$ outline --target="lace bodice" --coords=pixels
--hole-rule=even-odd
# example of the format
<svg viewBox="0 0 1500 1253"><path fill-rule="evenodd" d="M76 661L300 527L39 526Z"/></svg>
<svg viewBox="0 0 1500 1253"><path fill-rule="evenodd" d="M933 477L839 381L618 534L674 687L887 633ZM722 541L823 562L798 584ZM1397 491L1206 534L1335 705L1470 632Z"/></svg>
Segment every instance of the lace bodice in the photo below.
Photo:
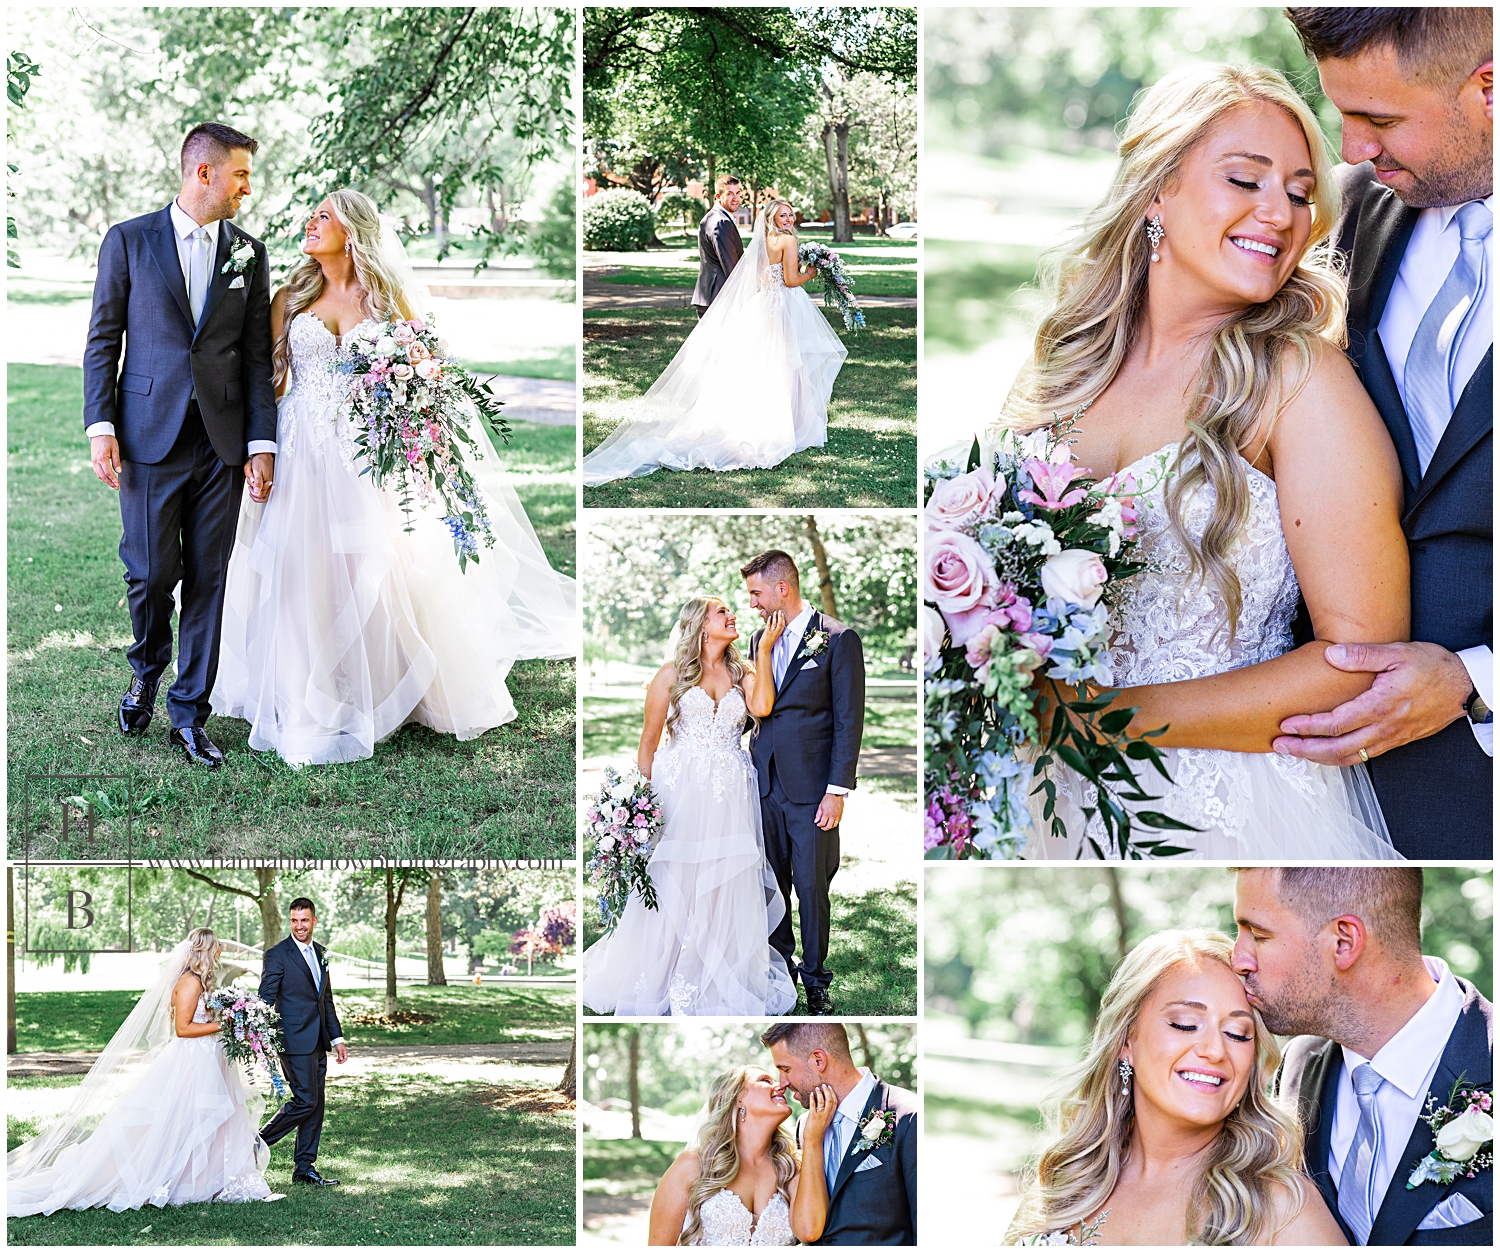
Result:
<svg viewBox="0 0 1500 1253"><path fill-rule="evenodd" d="M1234 640L1227 639L1227 609L1214 584L1192 578L1188 551L1170 527L1165 501L1166 478L1178 447L1175 443L1126 467L1146 490L1137 496L1141 550L1150 567L1127 584L1117 610L1119 625L1113 643L1114 684L1119 687L1184 680L1234 669L1277 657L1291 648L1291 625L1300 591L1284 538L1275 482L1256 469L1246 468L1250 502L1245 528L1227 561L1240 582L1242 605ZM1205 484L1196 490L1183 509L1184 526L1196 538L1204 533L1215 502L1215 489Z"/></svg>
<svg viewBox="0 0 1500 1253"><path fill-rule="evenodd" d="M206 994L200 994L192 1020L196 1023L206 1023L215 1021L211 1012L206 1008Z"/></svg>
<svg viewBox="0 0 1500 1253"><path fill-rule="evenodd" d="M743 694L738 687L732 688L718 703L701 687L692 687L679 698L679 717L667 743L657 756L654 778L669 788L675 786L685 763L693 760L711 771L715 799L723 799L725 788L731 779L741 786L754 770L749 754L741 742L747 715Z"/></svg>
<svg viewBox="0 0 1500 1253"><path fill-rule="evenodd" d="M332 370L341 342L314 314L304 311L293 319L288 335L291 368L290 385L279 411L277 436L279 453L288 454L296 443L305 438L318 444L327 439L338 439L344 447L346 461L352 461L352 445L346 437L347 423L336 415L347 391L346 379Z"/></svg>
<svg viewBox="0 0 1500 1253"><path fill-rule="evenodd" d="M747 1246L788 1246L796 1243L790 1227L790 1215L787 1203L779 1192L773 1196L757 1219L731 1189L725 1188L704 1202L700 1209L701 1234L696 1243L701 1246L722 1247Z"/></svg>
<svg viewBox="0 0 1500 1253"><path fill-rule="evenodd" d="M776 300L781 299L786 290L783 264L777 261L760 272L759 290Z"/></svg>

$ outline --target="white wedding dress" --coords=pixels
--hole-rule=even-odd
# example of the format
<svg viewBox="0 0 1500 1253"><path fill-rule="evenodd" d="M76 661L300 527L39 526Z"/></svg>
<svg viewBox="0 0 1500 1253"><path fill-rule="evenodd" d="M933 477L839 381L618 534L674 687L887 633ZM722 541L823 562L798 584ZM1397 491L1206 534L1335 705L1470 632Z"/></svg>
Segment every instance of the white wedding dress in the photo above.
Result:
<svg viewBox="0 0 1500 1253"><path fill-rule="evenodd" d="M699 1211L701 1234L693 1244L704 1247L745 1247L788 1246L798 1243L790 1228L790 1212L786 1199L778 1192L769 1200L758 1218L747 1208L737 1194L725 1187L702 1204Z"/></svg>
<svg viewBox="0 0 1500 1253"><path fill-rule="evenodd" d="M1271 659L1290 650L1299 588L1283 534L1275 481L1254 468L1247 468L1250 503L1246 527L1228 560L1241 585L1242 608L1234 641L1225 640L1227 609L1213 585L1191 577L1187 550L1171 530L1163 499L1165 480L1178 450L1175 443L1124 468L1150 489L1137 496L1141 554L1150 566L1128 584L1116 614L1118 625L1111 649L1115 688L1164 683L1220 673ZM1149 804L1124 802L1127 808L1157 810L1200 829L1196 833L1132 826L1132 841L1158 839L1189 850L1187 857L1218 860L1397 860L1365 766L1331 767L1273 753L1252 754L1213 749L1167 748L1162 750L1171 785L1147 763L1133 763L1142 790L1159 798ZM1097 813L1086 823L1081 809L1096 803L1096 789L1068 767L1053 766L1048 774L1057 783L1057 812L1070 835L1057 840L1042 817L1043 795L1032 796L1033 828L1025 855L1029 858L1097 857L1084 832L1110 857L1118 856ZM1213 489L1204 483L1184 505L1184 525L1196 538L1204 534L1215 500Z"/></svg>
<svg viewBox="0 0 1500 1253"><path fill-rule="evenodd" d="M765 858L757 778L748 751L740 744L747 713L740 688L731 689L718 704L699 686L680 697L680 718L669 740L654 758L652 784L663 810L663 831L648 864L659 906L651 911L633 894L615 931L585 951L580 996L591 1009L623 1015L725 1015L755 1018L786 1013L796 1005L796 992L785 963L768 941L784 913L784 904Z"/></svg>
<svg viewBox="0 0 1500 1253"><path fill-rule="evenodd" d="M265 1199L272 1194L263 1176L271 1154L257 1132L263 1101L227 1059L218 1034L184 1039L170 1032L170 987L160 986L144 995L131 1015L80 1086L67 1112L46 1133L8 1153L7 1213L10 1218L100 1207L115 1211L215 1201L234 1202ZM193 1022L212 1021L200 995ZM174 985L183 968L180 962L168 979Z"/></svg>
<svg viewBox="0 0 1500 1253"><path fill-rule="evenodd" d="M263 506L244 496L226 582L219 672L211 701L216 714L250 721L249 747L273 751L295 766L370 758L375 744L412 720L467 741L517 716L505 679L516 659L575 656L574 581L552 570L475 414L468 425L484 456L468 463L485 498L497 543L461 572L439 508L414 504L409 522L392 491L377 489L356 458L351 425L339 410L347 385L331 368L340 343L318 318L304 311L290 326L291 385L280 403L273 493Z"/></svg>
<svg viewBox="0 0 1500 1253"><path fill-rule="evenodd" d="M826 444L828 401L848 350L804 288L787 287L781 264L768 263L765 211L761 210L749 248L671 362L637 405L637 410L583 458L583 479L586 486L650 474L659 468L728 470L773 467L796 452Z"/></svg>

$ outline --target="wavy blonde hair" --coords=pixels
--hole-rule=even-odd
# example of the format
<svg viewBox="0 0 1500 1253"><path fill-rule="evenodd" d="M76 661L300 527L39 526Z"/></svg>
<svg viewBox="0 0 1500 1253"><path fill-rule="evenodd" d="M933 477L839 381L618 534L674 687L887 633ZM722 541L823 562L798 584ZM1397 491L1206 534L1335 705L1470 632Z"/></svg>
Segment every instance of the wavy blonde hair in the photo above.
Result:
<svg viewBox="0 0 1500 1253"><path fill-rule="evenodd" d="M1087 217L1076 239L1043 256L1041 284L1047 309L1036 336L1034 353L1005 402L1000 425L1032 430L1042 415L1070 415L1102 393L1119 373L1139 329L1146 302L1150 250L1144 228L1155 196L1179 177L1186 158L1222 118L1237 108L1264 102L1281 109L1303 132L1313 164L1316 199L1308 245L1286 284L1268 302L1248 306L1225 321L1212 336L1196 385L1165 502L1171 526L1190 554L1193 577L1212 583L1228 607L1226 627L1232 641L1242 606L1241 588L1227 559L1247 522L1250 502L1246 463L1241 455L1264 412L1274 418L1305 386L1322 346L1345 344L1346 287L1329 236L1338 214L1340 194L1317 119L1281 74L1266 67L1200 63L1180 68L1140 95L1119 143L1119 166L1105 200ZM1183 523L1183 507L1202 484L1213 490L1213 509L1201 541L1192 540Z"/></svg>
<svg viewBox="0 0 1500 1253"><path fill-rule="evenodd" d="M399 276L390 270L382 255L380 245L382 227L378 207L370 197L356 190L345 188L330 192L327 197L339 222L348 234L351 258L358 282L363 291L363 307L367 317L410 319L418 315ZM321 265L314 257L305 256L292 270L284 287L287 296L281 331L273 348L273 382L278 388L286 378L290 367L289 333L293 319L319 300L325 285Z"/></svg>
<svg viewBox="0 0 1500 1253"><path fill-rule="evenodd" d="M680 718L680 699L688 690L699 685L703 676L702 651L704 626L712 604L727 604L718 597L694 597L685 604L680 612L677 624L678 637L671 662L676 676L669 689L669 707L665 730L670 736ZM734 685L738 687L748 670L733 642L726 647L724 659ZM747 708L746 714L753 730L758 730L759 720Z"/></svg>
<svg viewBox="0 0 1500 1253"><path fill-rule="evenodd" d="M1134 1095L1122 1095L1118 1069L1122 1049L1136 1026L1142 1008L1165 975L1181 968L1216 962L1229 968L1234 944L1222 933L1207 929L1164 931L1145 940L1121 962L1106 990L1085 1060L1063 1079L1062 1095L1049 1111L1049 1135L1028 1177L1021 1205L1005 1237L1012 1244L1030 1235L1070 1229L1089 1220L1103 1209L1118 1182L1134 1130ZM1226 1118L1218 1139L1204 1159L1199 1179L1188 1189L1188 1234L1191 1243L1230 1245L1255 1244L1272 1235L1272 1215L1296 1216L1302 1203L1302 1134L1298 1122L1271 1099L1268 1086L1282 1059L1277 1041L1255 1012L1255 1058L1242 1101Z"/></svg>
<svg viewBox="0 0 1500 1253"><path fill-rule="evenodd" d="M687 1218L677 1245L686 1246L697 1243L702 1233L701 1208L712 1197L732 1183L739 1173L736 1115L739 1101L745 1089L750 1073L761 1068L746 1066L732 1069L718 1076L711 1084L705 1117L693 1147L700 1173L689 1188ZM794 1139L783 1122L773 1134L769 1153L776 1171L776 1191L789 1202L788 1186L800 1166Z"/></svg>
<svg viewBox="0 0 1500 1253"><path fill-rule="evenodd" d="M216 985L220 942L215 932L206 926L191 930L186 938L189 950L184 959L183 973L191 973L199 979L205 993L211 992Z"/></svg>
<svg viewBox="0 0 1500 1253"><path fill-rule="evenodd" d="M785 199L777 198L769 202L764 211L766 215L766 226L768 238L789 236L795 240L799 238L795 223L795 208ZM785 206L793 213L794 221L793 228L789 231L781 229L775 221L775 216L781 206Z"/></svg>

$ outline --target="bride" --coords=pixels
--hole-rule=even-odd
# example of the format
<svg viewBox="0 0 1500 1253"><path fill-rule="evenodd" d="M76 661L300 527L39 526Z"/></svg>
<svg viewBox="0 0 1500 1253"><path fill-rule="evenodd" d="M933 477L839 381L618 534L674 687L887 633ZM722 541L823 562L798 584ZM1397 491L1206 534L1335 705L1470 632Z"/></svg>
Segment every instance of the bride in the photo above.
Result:
<svg viewBox="0 0 1500 1253"><path fill-rule="evenodd" d="M1233 943L1215 930L1186 930L1154 934L1123 959L1104 995L1085 1059L1068 1077L1006 1239L1010 1243L1309 1245L1341 1245L1348 1243L1317 1189L1304 1172L1301 1125L1270 1098L1269 1085L1280 1063L1280 1051L1230 966Z"/></svg>
<svg viewBox="0 0 1500 1253"><path fill-rule="evenodd" d="M826 444L828 400L848 350L803 288L817 271L799 267L795 213L788 201L774 200L758 214L750 246L673 359L640 402L641 414L624 421L582 460L585 486L650 474L658 468L727 470L773 467L794 453Z"/></svg>
<svg viewBox="0 0 1500 1253"><path fill-rule="evenodd" d="M220 1026L205 1007L205 997L214 989L220 944L213 930L197 927L169 954L156 984L143 995L80 1085L66 1113L44 1133L8 1153L8 1217L105 1207L113 1211L200 1202L274 1199L263 1177L271 1155L256 1131L263 1101L226 1057L219 1039Z"/></svg>
<svg viewBox="0 0 1500 1253"><path fill-rule="evenodd" d="M1397 458L1383 424L1343 354L1345 287L1327 246L1339 199L1316 119L1282 76L1266 68L1198 64L1168 75L1144 95L1126 126L1112 190L1057 267L1032 361L1007 400L1005 423L1024 430L1071 413L1074 459L1097 478L1130 474L1138 484L1139 532L1148 570L1125 585L1112 650L1117 707L1138 707L1130 734L1169 726L1158 738L1173 783L1140 766L1142 789L1161 798L1130 807L1163 811L1199 830L1165 834L1196 858L1396 858L1364 764L1339 769L1271 753L1283 718L1336 707L1369 687L1371 676L1338 671L1322 658L1330 643L1405 640L1409 627L1407 547L1399 522L1402 491ZM1068 839L1053 839L1037 795L1029 857L1073 857L1107 845L1094 788L1066 766L1051 770ZM1316 640L1294 649L1291 635L1300 589Z"/></svg>
<svg viewBox="0 0 1500 1253"><path fill-rule="evenodd" d="M717 1247L813 1244L822 1234L828 1209L828 1187L824 1176L823 1139L840 1103L828 1084L814 1089L803 1129L804 1150L800 1153L784 1124L792 1113L784 1092L769 1072L756 1067L739 1067L722 1074L713 1082L698 1134L692 1147L679 1154L656 1188L650 1212L649 1244Z"/></svg>
<svg viewBox="0 0 1500 1253"><path fill-rule="evenodd" d="M375 744L413 720L466 741L517 716L505 679L514 661L521 659L575 655L574 581L553 571L475 413L468 428L483 456L469 465L484 496L497 543L461 572L439 508L419 506L409 523L392 491L377 489L354 456L349 423L339 411L344 389L333 368L342 338L367 321L418 317L422 298L393 227L362 192L340 189L321 202L306 227L302 260L272 301L273 366L280 399L274 491L265 505L244 498L227 576L219 676L211 699L215 713L250 721L249 747L273 751L295 766L370 758Z"/></svg>
<svg viewBox="0 0 1500 1253"><path fill-rule="evenodd" d="M772 614L761 637L756 669L742 663L733 642L740 637L732 613L722 601L701 596L686 603L678 619L672 661L661 668L649 686L638 758L639 771L652 781L663 811L664 829L648 864L659 906L651 911L633 893L617 929L585 952L580 996L591 1009L623 1015L729 1015L751 1017L786 1014L798 999L787 966L768 941L786 908L765 857L757 775L741 739L748 719L752 727L774 707L771 649L785 628L784 615Z"/></svg>

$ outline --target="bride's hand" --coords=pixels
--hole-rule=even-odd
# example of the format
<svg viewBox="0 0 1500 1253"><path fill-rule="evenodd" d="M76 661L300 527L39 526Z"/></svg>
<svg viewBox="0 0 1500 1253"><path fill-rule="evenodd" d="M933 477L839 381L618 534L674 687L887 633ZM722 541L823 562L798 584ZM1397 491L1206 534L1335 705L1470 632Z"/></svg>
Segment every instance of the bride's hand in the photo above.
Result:
<svg viewBox="0 0 1500 1253"><path fill-rule="evenodd" d="M838 1109L839 1100L834 1089L829 1084L820 1084L808 1095L811 1102L804 1125L803 1144L821 1144L825 1133Z"/></svg>
<svg viewBox="0 0 1500 1253"><path fill-rule="evenodd" d="M765 621L765 627L758 645L760 653L765 657L769 657L775 644L786 628L786 619L783 610L772 611Z"/></svg>

